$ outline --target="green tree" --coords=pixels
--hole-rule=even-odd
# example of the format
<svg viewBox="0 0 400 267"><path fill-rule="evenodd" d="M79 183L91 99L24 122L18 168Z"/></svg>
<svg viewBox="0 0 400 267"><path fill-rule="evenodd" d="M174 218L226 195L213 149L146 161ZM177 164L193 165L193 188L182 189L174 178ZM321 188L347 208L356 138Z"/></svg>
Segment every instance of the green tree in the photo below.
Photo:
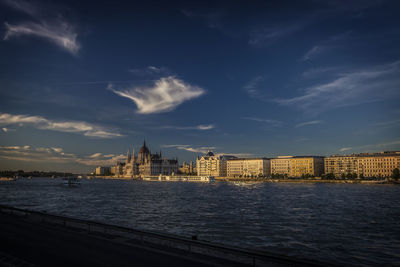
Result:
<svg viewBox="0 0 400 267"><path fill-rule="evenodd" d="M393 179L398 180L400 177L400 170L397 168L395 168L392 173L392 178L395 178Z"/></svg>

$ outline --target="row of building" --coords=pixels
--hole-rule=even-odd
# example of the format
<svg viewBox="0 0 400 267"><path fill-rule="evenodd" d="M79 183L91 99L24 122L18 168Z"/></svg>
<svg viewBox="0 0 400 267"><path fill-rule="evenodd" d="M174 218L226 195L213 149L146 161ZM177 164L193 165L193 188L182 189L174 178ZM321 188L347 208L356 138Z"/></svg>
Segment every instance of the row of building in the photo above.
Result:
<svg viewBox="0 0 400 267"><path fill-rule="evenodd" d="M336 177L345 177L349 175L354 178L357 177L390 177L395 169L400 169L400 151L388 152L355 154L344 156L335 155L327 157L315 156L282 156L275 158L237 158L233 156L223 155L214 155L210 150L206 155L198 157L196 163L198 176L209 175L219 177L249 177L272 176L277 175L289 177L299 177L310 176L319 177L325 174Z"/></svg>
<svg viewBox="0 0 400 267"><path fill-rule="evenodd" d="M163 157L161 152L152 154L144 142L137 155L133 149L132 153L128 150L126 158L126 162L117 164L111 167L100 167L96 168L96 175L112 175L116 177L132 178L139 177L160 175L186 174L202 176L229 177L305 177L309 176L320 177L327 174L331 177L350 177L354 178L371 177L390 177L395 169L400 169L400 151L373 153L352 154L343 156L337 155L327 157L315 156L280 156L276 158L239 158L229 155L215 155L210 151L204 155L197 157L196 164L192 162L188 164L184 162L180 167L177 159L168 159Z"/></svg>

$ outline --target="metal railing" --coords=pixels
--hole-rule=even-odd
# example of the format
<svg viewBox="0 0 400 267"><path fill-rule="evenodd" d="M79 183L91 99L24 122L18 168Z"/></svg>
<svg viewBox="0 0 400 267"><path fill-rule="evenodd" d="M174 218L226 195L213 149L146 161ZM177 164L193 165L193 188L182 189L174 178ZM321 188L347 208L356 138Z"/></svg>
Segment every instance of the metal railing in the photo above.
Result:
<svg viewBox="0 0 400 267"><path fill-rule="evenodd" d="M165 246L173 248L178 248L187 254L193 253L247 264L254 266L261 266L272 262L285 265L296 266L327 266L327 264L322 264L317 262L301 259L297 259L265 252L255 251L197 240L193 237L192 239L169 234L134 229L126 227L103 223L94 221L86 220L51 214L45 212L35 211L13 207L5 205L0 205L0 212L16 215L36 217L43 223L58 223L65 227L77 227L81 229L85 229L89 232L101 232L107 234L112 234L123 233L132 234L139 238L132 238L140 241L144 246L144 243ZM164 244L168 241L169 245ZM157 240L162 242L155 242Z"/></svg>

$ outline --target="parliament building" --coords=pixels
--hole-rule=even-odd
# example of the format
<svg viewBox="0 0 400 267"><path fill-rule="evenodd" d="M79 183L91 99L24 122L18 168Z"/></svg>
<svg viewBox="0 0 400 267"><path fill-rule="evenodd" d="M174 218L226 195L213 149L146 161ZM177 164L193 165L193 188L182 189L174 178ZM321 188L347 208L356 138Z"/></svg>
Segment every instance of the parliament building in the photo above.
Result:
<svg viewBox="0 0 400 267"><path fill-rule="evenodd" d="M162 157L161 151L152 155L145 142L140 149L138 154L136 155L133 149L132 155L128 149L126 162L123 171L123 176L127 178L131 178L148 176L157 175L167 175L176 174L178 171L178 159L167 159Z"/></svg>

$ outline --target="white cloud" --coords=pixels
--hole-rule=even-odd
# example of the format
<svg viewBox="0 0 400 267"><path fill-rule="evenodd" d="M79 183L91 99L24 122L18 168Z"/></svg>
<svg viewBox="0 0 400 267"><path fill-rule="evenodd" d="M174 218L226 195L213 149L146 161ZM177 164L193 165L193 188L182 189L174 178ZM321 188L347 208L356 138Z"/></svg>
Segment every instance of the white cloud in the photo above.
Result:
<svg viewBox="0 0 400 267"><path fill-rule="evenodd" d="M19 125L17 126L30 125L38 129L51 130L65 132L77 133L92 137L103 138L112 138L121 137L124 136L117 132L112 132L103 128L103 127L92 124L86 122L72 121L52 121L40 116L20 115L16 115L4 113L0 113L0 125Z"/></svg>
<svg viewBox="0 0 400 267"><path fill-rule="evenodd" d="M258 122L267 123L265 124L270 124L272 126L279 126L283 123L281 121L268 119L253 117L243 117L243 119L250 120Z"/></svg>
<svg viewBox="0 0 400 267"><path fill-rule="evenodd" d="M114 90L112 91L120 96L128 98L136 104L138 108L138 113L145 114L158 113L170 111L174 109L179 105L186 101L203 95L205 92L202 88L188 84L183 81L172 76L158 79L155 83L154 86L145 88L137 87L130 88L123 90Z"/></svg>
<svg viewBox="0 0 400 267"><path fill-rule="evenodd" d="M317 55L321 53L326 50L326 48L325 46L317 45L313 47L300 59L304 61L305 61L309 60L313 58Z"/></svg>
<svg viewBox="0 0 400 267"><path fill-rule="evenodd" d="M24 147L16 146L1 146L0 149L13 150L26 150L30 149L30 146L22 146Z"/></svg>
<svg viewBox="0 0 400 267"><path fill-rule="evenodd" d="M6 32L3 40L8 40L15 37L26 36L33 36L41 38L51 42L74 55L76 55L80 49L80 45L77 40L77 34L74 30L74 27L59 14L58 13L55 19L44 17L41 12L38 12L38 7L34 6L30 3L22 1L5 1L6 4L18 10L30 14L35 21L24 22L16 24L5 22ZM55 15L58 12L54 11Z"/></svg>
<svg viewBox="0 0 400 267"><path fill-rule="evenodd" d="M215 149L215 147L195 147L188 145L165 145L161 147L168 148L175 148L181 150L183 150L195 153L200 153L204 154L211 150Z"/></svg>
<svg viewBox="0 0 400 267"><path fill-rule="evenodd" d="M95 153L91 155L90 154L89 158L98 158L102 156L102 153Z"/></svg>
<svg viewBox="0 0 400 267"><path fill-rule="evenodd" d="M301 29L305 24L304 22L294 23L286 25L282 25L266 27L261 29L258 29L252 32L249 41L248 40L249 45L254 46L259 46L268 45Z"/></svg>
<svg viewBox="0 0 400 267"><path fill-rule="evenodd" d="M340 107L348 106L378 101L394 96L399 94L400 78L400 60L393 63L356 71L338 74L338 77L327 83L315 85L305 89L302 95L290 98L282 99L275 99L276 103L289 106L295 106L308 111L314 110L319 112Z"/></svg>
<svg viewBox="0 0 400 267"><path fill-rule="evenodd" d="M187 126L162 126L158 128L164 129L168 129L185 130L198 130L202 131L214 129L215 127L215 125L211 124L208 124L206 125Z"/></svg>
<svg viewBox="0 0 400 267"><path fill-rule="evenodd" d="M310 121L299 123L294 127L297 128L298 128L311 125L320 124L324 122L321 120L312 120L314 121Z"/></svg>
<svg viewBox="0 0 400 267"><path fill-rule="evenodd" d="M129 72L135 75L143 76L146 75L151 75L164 74L164 75L170 72L166 67L147 66L146 68L143 68L129 69Z"/></svg>
<svg viewBox="0 0 400 267"><path fill-rule="evenodd" d="M62 148L52 147L51 149L56 152L61 154L62 152L63 154L63 149Z"/></svg>
<svg viewBox="0 0 400 267"><path fill-rule="evenodd" d="M9 147L3 146L0 149L0 158L11 160L25 161L32 162L55 163L73 163L82 164L88 166L110 166L116 164L116 162L124 161L127 157L122 154L118 155L114 155L110 154L102 156L102 153L95 153L89 156L78 156L74 154L70 153L64 153L62 148L48 148L44 147L32 148L29 146L7 146ZM93 157L94 154L97 157Z"/></svg>
<svg viewBox="0 0 400 267"><path fill-rule="evenodd" d="M339 150L341 152L347 151L352 149L352 147L344 147Z"/></svg>
<svg viewBox="0 0 400 267"><path fill-rule="evenodd" d="M259 95L259 91L257 89L258 85L264 80L264 77L262 76L257 76L252 79L243 87L251 97L256 97Z"/></svg>

